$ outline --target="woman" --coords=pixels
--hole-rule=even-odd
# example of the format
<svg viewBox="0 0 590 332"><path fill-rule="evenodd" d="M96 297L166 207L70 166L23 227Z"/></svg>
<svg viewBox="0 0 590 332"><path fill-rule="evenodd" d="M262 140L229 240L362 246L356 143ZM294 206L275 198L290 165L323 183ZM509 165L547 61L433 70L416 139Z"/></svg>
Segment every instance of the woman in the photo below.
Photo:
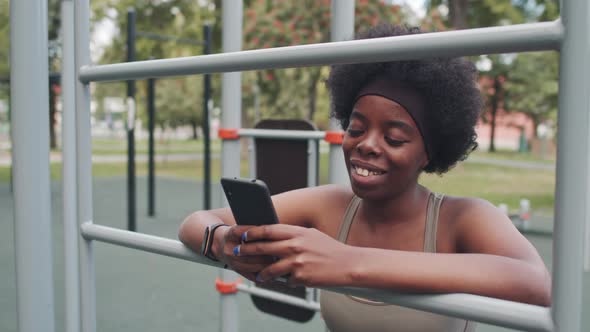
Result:
<svg viewBox="0 0 590 332"><path fill-rule="evenodd" d="M444 196L433 192L417 183L421 172L444 174L477 147L474 128L482 105L473 64L463 59L453 58L333 66L328 81L332 102L332 112L345 130L342 146L351 186L329 185L292 191L272 197L281 224L261 227L237 226L228 208L194 213L181 225L179 239L196 252L200 249L205 228L209 225L221 224L214 233L209 257L221 260L250 280L264 283L288 274L290 283L308 286L349 286L432 293L468 293L546 306L550 305L550 276L536 250L516 229L504 214L487 201L473 198ZM321 301L323 315L331 331L463 331L474 328L469 322L329 292L322 292ZM361 39L421 33L417 30L381 24L364 34Z"/></svg>

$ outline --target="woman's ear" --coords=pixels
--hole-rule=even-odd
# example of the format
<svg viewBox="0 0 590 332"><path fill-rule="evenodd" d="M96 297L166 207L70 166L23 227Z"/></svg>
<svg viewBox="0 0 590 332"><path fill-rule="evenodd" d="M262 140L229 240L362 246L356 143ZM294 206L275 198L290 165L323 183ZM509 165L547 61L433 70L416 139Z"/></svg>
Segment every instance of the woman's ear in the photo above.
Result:
<svg viewBox="0 0 590 332"><path fill-rule="evenodd" d="M429 164L429 160L426 156L426 159L425 157L422 163L421 166L422 170L423 169Z"/></svg>

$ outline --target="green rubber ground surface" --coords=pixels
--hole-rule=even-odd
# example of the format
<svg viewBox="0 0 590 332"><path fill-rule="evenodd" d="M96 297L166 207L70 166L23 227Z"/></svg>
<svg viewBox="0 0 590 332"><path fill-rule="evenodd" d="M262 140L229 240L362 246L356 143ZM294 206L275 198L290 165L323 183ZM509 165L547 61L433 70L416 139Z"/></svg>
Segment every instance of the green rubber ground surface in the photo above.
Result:
<svg viewBox="0 0 590 332"><path fill-rule="evenodd" d="M131 332L172 331L219 331L219 297L214 288L214 280L218 273L216 269L184 261L101 243L96 243L95 248L97 308L97 331L127 331ZM177 227L185 216L202 207L202 187L198 182L169 178L158 178L156 185L156 218L147 218L147 206L146 178L137 178L137 212L138 230L144 233L176 239ZM0 332L17 332L16 303L16 287L12 199L8 183L0 183ZM126 178L95 179L93 190L95 223L120 228L126 228ZM52 184L53 271L56 325L55 331L64 331L64 295L63 264L64 260L63 243L61 184ZM326 331L318 313L311 322L304 324L290 322L258 312L251 303L248 294L237 294L240 306L239 321L240 331ZM552 242L550 237L539 235L528 235L550 268ZM590 277L585 273L585 304L590 300ZM509 330L480 324L477 331L488 332ZM549 220L540 220L533 226L546 229L552 227ZM221 195L217 186L213 192L213 204L218 207ZM584 315L583 330L590 329L590 315Z"/></svg>

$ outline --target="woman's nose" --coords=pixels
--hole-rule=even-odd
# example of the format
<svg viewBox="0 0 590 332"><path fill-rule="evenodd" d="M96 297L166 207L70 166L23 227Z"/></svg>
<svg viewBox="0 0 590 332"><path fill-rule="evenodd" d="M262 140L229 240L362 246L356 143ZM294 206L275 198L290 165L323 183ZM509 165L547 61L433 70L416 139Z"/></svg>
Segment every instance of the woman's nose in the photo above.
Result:
<svg viewBox="0 0 590 332"><path fill-rule="evenodd" d="M365 155L371 155L378 156L382 154L382 149L380 144L378 135L374 134L367 135L357 144L356 149L360 154Z"/></svg>

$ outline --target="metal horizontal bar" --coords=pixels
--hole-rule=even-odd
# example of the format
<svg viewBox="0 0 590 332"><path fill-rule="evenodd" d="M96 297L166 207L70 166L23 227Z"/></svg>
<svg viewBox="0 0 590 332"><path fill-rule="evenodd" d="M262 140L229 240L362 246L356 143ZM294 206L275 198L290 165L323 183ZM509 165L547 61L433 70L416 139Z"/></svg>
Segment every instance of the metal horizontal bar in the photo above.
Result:
<svg viewBox="0 0 590 332"><path fill-rule="evenodd" d="M237 134L241 137L268 138L280 139L297 140L306 140L313 139L320 140L325 138L325 132L321 131L289 130L267 129L239 129Z"/></svg>
<svg viewBox="0 0 590 332"><path fill-rule="evenodd" d="M551 315L551 308L469 294L417 294L399 293L383 290L342 287L341 288L325 289L332 291L370 299L434 313L510 328L526 331L538 331L549 332L554 330Z"/></svg>
<svg viewBox="0 0 590 332"><path fill-rule="evenodd" d="M105 81L112 81L211 73L310 66L351 63L359 63L428 58L546 50L557 50L563 37L563 28L562 23L558 21L430 33L392 37L336 42L264 49L198 56L114 64L97 66L84 66L80 68L79 78L83 83Z"/></svg>
<svg viewBox="0 0 590 332"><path fill-rule="evenodd" d="M282 302L303 308L309 309L311 310L320 311L320 304L315 301L308 301L304 299L270 290L253 286L253 285L240 284L237 286L240 291L261 297Z"/></svg>
<svg viewBox="0 0 590 332"><path fill-rule="evenodd" d="M150 235L123 230L95 224L89 222L81 224L80 229L81 235L87 240L95 240L121 246L167 256L181 259L221 268L224 267L222 263L213 261L197 254L186 247L179 241Z"/></svg>
<svg viewBox="0 0 590 332"><path fill-rule="evenodd" d="M328 290L362 297L425 311L477 321L527 331L541 331L546 332L553 331L553 324L550 313L550 308L468 294L441 294L437 295L397 293L383 290L343 287L339 288L325 288ZM81 226L81 235L88 240L95 240L186 260L217 267L222 267L221 263L212 261L197 254L188 249L179 241L92 224L84 222Z"/></svg>

